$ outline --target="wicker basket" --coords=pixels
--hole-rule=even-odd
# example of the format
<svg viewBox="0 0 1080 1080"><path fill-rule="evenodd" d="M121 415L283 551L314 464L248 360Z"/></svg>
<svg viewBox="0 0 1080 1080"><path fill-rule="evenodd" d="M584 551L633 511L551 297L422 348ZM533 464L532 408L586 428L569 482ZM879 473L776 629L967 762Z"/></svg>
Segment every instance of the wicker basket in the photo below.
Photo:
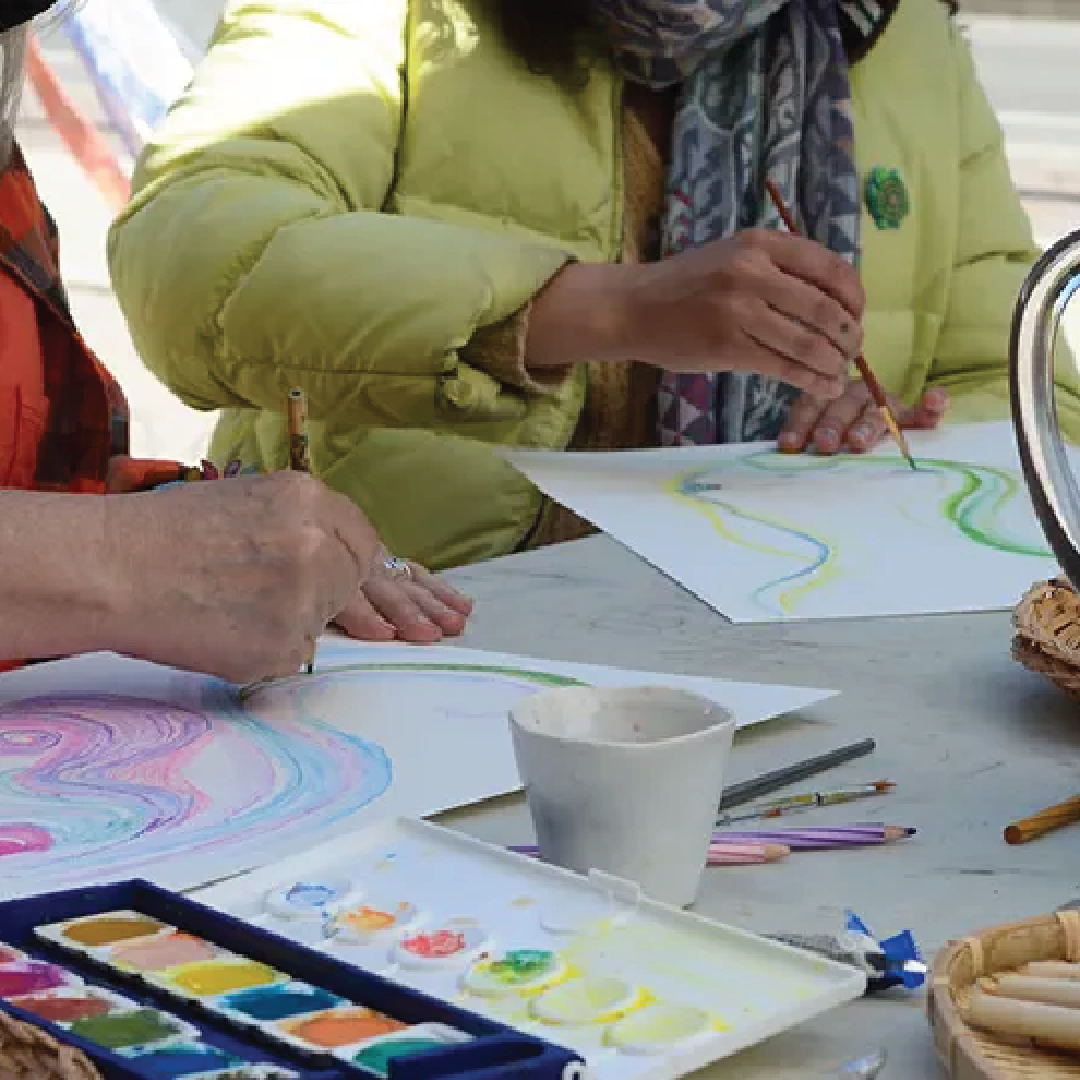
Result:
<svg viewBox="0 0 1080 1080"><path fill-rule="evenodd" d="M43 1030L23 1022L0 1010L0 1080L102 1080L99 1073L82 1051L62 1044Z"/></svg>
<svg viewBox="0 0 1080 1080"><path fill-rule="evenodd" d="M984 976L1014 970L1031 961L1057 961L1080 962L1080 912L1071 910L993 928L949 945L935 958L928 998L928 1012L938 1055L953 1080L1077 1080L1080 1076L1080 1055L1067 1055L1036 1047L1028 1040L999 1037L970 1028L962 1017L977 981Z"/></svg>
<svg viewBox="0 0 1080 1080"><path fill-rule="evenodd" d="M1030 670L1048 676L1062 691L1080 701L1080 598L1068 582L1058 579L1036 583L1024 596L1012 614L1015 633L1012 646L1012 656Z"/></svg>

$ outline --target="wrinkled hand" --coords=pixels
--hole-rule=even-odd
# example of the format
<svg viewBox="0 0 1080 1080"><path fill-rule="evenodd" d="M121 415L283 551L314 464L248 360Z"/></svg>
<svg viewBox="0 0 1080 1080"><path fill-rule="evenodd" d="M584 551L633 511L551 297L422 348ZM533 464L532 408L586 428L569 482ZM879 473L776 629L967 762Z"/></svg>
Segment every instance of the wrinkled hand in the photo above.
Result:
<svg viewBox="0 0 1080 1080"><path fill-rule="evenodd" d="M351 637L363 640L386 641L397 639L417 644L429 644L440 640L445 636L457 636L462 633L473 606L470 599L417 564L410 562L411 575L406 578L392 576L381 567L363 584L357 597L336 619L337 625Z"/></svg>
<svg viewBox="0 0 1080 1080"><path fill-rule="evenodd" d="M850 364L861 346L865 297L858 273L851 264L816 242L780 230L750 229L681 252L659 261L641 264L569 264L533 300L528 323L525 361L530 371L552 371L581 360L645 363L666 371L681 373L744 371L770 376L827 401L843 393Z"/></svg>
<svg viewBox="0 0 1080 1080"><path fill-rule="evenodd" d="M842 396L830 402L824 402L804 394L792 406L784 429L778 438L778 449L785 453L797 453L808 449L827 456L845 449L855 453L865 452L877 446L887 436L887 428L881 412L861 378L850 381ZM925 392L918 403L910 407L890 396L889 401L899 426L904 429L932 430L940 425L948 408L948 396L944 390L933 388Z"/></svg>
<svg viewBox="0 0 1080 1080"><path fill-rule="evenodd" d="M352 502L305 473L278 473L188 484L144 494L105 496L105 545L110 554L108 625L101 634L113 651L216 676L241 684L297 673L311 644L352 602L374 571L383 549L371 524Z"/></svg>

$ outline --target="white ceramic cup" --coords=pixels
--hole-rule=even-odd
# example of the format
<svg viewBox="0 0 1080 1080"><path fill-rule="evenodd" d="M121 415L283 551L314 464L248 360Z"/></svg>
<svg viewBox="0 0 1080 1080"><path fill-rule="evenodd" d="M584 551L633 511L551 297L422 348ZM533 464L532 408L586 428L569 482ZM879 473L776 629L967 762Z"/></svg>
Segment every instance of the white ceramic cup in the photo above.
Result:
<svg viewBox="0 0 1080 1080"><path fill-rule="evenodd" d="M542 859L583 874L594 869L638 884L649 898L681 907L694 903L703 875L736 724L731 710L691 693L663 687L606 688L574 687L532 694L511 709L510 720L514 749Z"/></svg>

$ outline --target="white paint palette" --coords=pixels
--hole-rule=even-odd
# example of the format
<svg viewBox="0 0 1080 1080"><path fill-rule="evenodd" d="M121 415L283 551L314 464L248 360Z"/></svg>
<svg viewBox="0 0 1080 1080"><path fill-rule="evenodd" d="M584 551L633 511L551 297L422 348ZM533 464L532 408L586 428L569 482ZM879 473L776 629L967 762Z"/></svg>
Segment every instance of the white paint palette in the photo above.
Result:
<svg viewBox="0 0 1080 1080"><path fill-rule="evenodd" d="M636 886L597 873L586 878L422 821L400 819L362 830L298 856L196 892L192 898L353 964L581 1053L594 1080L671 1080L738 1052L863 994L866 977L848 967L643 898Z"/></svg>

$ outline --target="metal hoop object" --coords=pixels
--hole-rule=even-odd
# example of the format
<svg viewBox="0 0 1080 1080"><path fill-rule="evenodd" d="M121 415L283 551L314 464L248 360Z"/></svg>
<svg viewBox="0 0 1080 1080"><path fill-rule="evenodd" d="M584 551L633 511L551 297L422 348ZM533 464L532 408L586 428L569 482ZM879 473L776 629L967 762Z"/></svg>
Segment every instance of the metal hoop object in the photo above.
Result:
<svg viewBox="0 0 1080 1080"><path fill-rule="evenodd" d="M1014 314L1010 344L1010 392L1014 426L1023 473L1042 529L1066 576L1075 588L1080 587L1080 489L1071 470L1057 420L1054 380L1054 345L1065 306L1080 287L1080 229L1060 240L1036 262L1022 288Z"/></svg>

